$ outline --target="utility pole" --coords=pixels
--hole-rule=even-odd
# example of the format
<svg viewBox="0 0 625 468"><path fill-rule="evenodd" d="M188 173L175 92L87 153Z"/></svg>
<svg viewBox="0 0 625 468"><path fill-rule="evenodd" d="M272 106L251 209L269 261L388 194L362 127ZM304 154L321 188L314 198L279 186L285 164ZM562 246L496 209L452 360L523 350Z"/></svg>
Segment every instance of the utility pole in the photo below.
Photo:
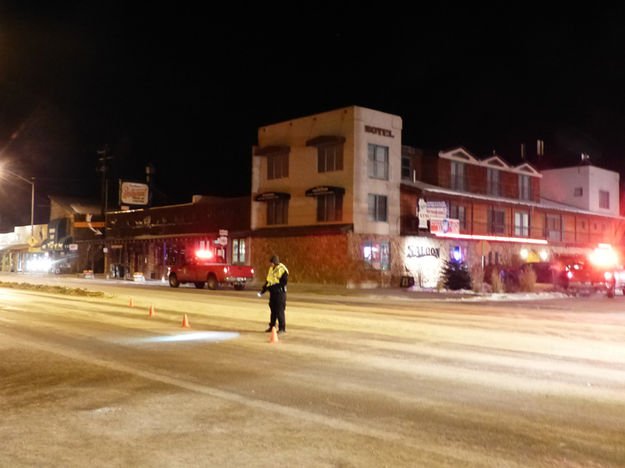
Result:
<svg viewBox="0 0 625 468"><path fill-rule="evenodd" d="M110 154L110 149L108 145L105 145L97 151L99 157L97 171L101 172L101 204L102 218L104 222L104 227L102 231L104 258L104 273L108 279L108 254L104 240L106 236L106 214L108 210L108 162L114 158Z"/></svg>
<svg viewBox="0 0 625 468"><path fill-rule="evenodd" d="M98 172L101 172L101 192L102 214L103 218L108 210L108 162L114 158L110 154L110 149L108 145L104 145L102 148L97 151L98 157L99 155L98 161L99 163L97 168Z"/></svg>

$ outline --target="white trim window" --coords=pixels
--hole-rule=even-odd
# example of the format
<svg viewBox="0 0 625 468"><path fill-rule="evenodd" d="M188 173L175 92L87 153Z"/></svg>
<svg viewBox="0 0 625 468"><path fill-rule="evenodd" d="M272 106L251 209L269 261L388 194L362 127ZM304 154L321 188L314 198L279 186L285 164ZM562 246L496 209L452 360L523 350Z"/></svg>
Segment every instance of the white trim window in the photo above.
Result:
<svg viewBox="0 0 625 468"><path fill-rule="evenodd" d="M501 171L497 169L491 168L487 168L487 194L494 196L500 196L501 194L500 175Z"/></svg>
<svg viewBox="0 0 625 468"><path fill-rule="evenodd" d="M450 183L450 188L454 190L464 191L466 187L465 178L465 164L461 162L457 161L451 161L451 165L450 176L451 176Z"/></svg>
<svg viewBox="0 0 625 468"><path fill-rule="evenodd" d="M389 147L372 144L368 144L368 174L370 178L388 180L389 176Z"/></svg>
<svg viewBox="0 0 625 468"><path fill-rule="evenodd" d="M387 222L387 196L374 194L368 194L368 217L370 221Z"/></svg>
<svg viewBox="0 0 625 468"><path fill-rule="evenodd" d="M519 174L518 180L519 182L519 200L531 200L531 178L529 175Z"/></svg>
<svg viewBox="0 0 625 468"><path fill-rule="evenodd" d="M501 209L492 208L488 213L488 218L489 232L492 234L504 234L506 231L505 220L505 216L506 212Z"/></svg>
<svg viewBox="0 0 625 468"><path fill-rule="evenodd" d="M450 219L459 219L459 228L462 230L466 230L466 210L465 206L451 203L449 208L450 214Z"/></svg>
<svg viewBox="0 0 625 468"><path fill-rule="evenodd" d="M529 213L527 212L516 211L514 214L514 235L520 237L529 237Z"/></svg>
<svg viewBox="0 0 625 468"><path fill-rule="evenodd" d="M558 215L553 215L545 214L545 236L547 240L556 241L562 241L562 216Z"/></svg>

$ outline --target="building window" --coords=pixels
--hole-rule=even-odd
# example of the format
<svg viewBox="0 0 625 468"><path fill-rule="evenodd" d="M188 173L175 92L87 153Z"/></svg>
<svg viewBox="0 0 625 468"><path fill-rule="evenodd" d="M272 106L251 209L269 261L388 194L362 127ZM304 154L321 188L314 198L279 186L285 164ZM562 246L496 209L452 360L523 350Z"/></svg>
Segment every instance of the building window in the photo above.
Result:
<svg viewBox="0 0 625 468"><path fill-rule="evenodd" d="M495 196L500 196L501 192L500 185L500 172L498 169L488 168L487 173L487 194Z"/></svg>
<svg viewBox="0 0 625 468"><path fill-rule="evenodd" d="M246 260L246 239L232 239L232 264L244 264Z"/></svg>
<svg viewBox="0 0 625 468"><path fill-rule="evenodd" d="M453 204L450 204L450 219L459 219L459 226L461 230L466 230L466 210L465 206Z"/></svg>
<svg viewBox="0 0 625 468"><path fill-rule="evenodd" d="M385 146L381 146L372 144L368 144L368 174L370 178L388 180L389 154L389 148Z"/></svg>
<svg viewBox="0 0 625 468"><path fill-rule="evenodd" d="M267 156L267 179L273 179L284 178L288 177L289 169L289 153L283 153L281 154L273 154Z"/></svg>
<svg viewBox="0 0 625 468"><path fill-rule="evenodd" d="M268 200L266 203L267 205L267 225L288 224L288 199L279 198L279 199Z"/></svg>
<svg viewBox="0 0 625 468"><path fill-rule="evenodd" d="M546 215L545 224L545 230L546 228L545 236L547 240L560 241L562 240L562 220L561 216L557 215Z"/></svg>
<svg viewBox="0 0 625 468"><path fill-rule="evenodd" d="M343 170L343 142L338 144L323 145L318 147L318 172L327 172Z"/></svg>
<svg viewBox="0 0 625 468"><path fill-rule="evenodd" d="M574 190L574 194L573 192L574 197L582 197L583 195L583 187L575 187Z"/></svg>
<svg viewBox="0 0 625 468"><path fill-rule="evenodd" d="M334 193L317 197L317 222L338 221L342 221L342 213L343 195L340 193Z"/></svg>
<svg viewBox="0 0 625 468"><path fill-rule="evenodd" d="M372 269L381 270L390 270L390 243L388 242L365 241L362 245L363 258L367 267Z"/></svg>
<svg viewBox="0 0 625 468"><path fill-rule="evenodd" d="M368 196L368 216L370 221L374 221L387 222L387 197L382 195L370 194Z"/></svg>
<svg viewBox="0 0 625 468"><path fill-rule="evenodd" d="M599 208L605 209L609 209L610 207L610 195L609 191L599 190Z"/></svg>
<svg viewBox="0 0 625 468"><path fill-rule="evenodd" d="M411 172L411 161L410 157L408 157L402 156L401 163L401 176L402 180L407 180L412 181Z"/></svg>
<svg viewBox="0 0 625 468"><path fill-rule="evenodd" d="M465 181L465 164L457 161L451 161L451 175L450 188L456 190L464 191L466 186Z"/></svg>
<svg viewBox="0 0 625 468"><path fill-rule="evenodd" d="M519 199L524 200L531 200L531 178L527 175L519 174Z"/></svg>
<svg viewBox="0 0 625 468"><path fill-rule="evenodd" d="M529 213L525 212L515 212L514 225L514 235L521 237L529 237Z"/></svg>
<svg viewBox="0 0 625 468"><path fill-rule="evenodd" d="M489 232L493 234L505 234L505 212L506 211L492 208L489 212L489 218L488 222L489 228Z"/></svg>

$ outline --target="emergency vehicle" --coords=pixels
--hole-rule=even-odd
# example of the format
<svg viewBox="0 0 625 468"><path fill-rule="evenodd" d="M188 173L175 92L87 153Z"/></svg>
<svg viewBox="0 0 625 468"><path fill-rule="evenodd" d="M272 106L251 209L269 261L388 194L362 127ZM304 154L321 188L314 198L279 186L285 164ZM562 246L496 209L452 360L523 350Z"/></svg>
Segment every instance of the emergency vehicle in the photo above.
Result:
<svg viewBox="0 0 625 468"><path fill-rule="evenodd" d="M193 283L197 289L202 289L206 284L210 290L216 289L223 284L228 284L233 286L237 290L241 290L245 288L246 283L252 281L254 276L254 270L251 266L227 264L221 255L219 255L213 250L197 250L189 258L185 257L182 265L170 267L169 276L168 274L170 286L176 288L185 283Z"/></svg>
<svg viewBox="0 0 625 468"><path fill-rule="evenodd" d="M596 292L605 292L609 298L613 298L617 289L622 292L625 281L625 272L620 264L619 254L608 244L600 244L587 256L561 256L559 259L564 266L567 282L567 289L574 294L580 294Z"/></svg>

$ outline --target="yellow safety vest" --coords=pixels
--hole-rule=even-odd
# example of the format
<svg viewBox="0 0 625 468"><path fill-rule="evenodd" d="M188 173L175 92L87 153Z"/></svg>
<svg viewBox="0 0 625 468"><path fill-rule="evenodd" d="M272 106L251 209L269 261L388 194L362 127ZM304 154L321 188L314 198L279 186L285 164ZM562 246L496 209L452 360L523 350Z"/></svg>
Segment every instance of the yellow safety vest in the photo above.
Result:
<svg viewBox="0 0 625 468"><path fill-rule="evenodd" d="M276 266L270 267L267 276L266 280L268 286L273 286L271 285L279 284L280 280L284 273L288 273L288 269L281 263Z"/></svg>

